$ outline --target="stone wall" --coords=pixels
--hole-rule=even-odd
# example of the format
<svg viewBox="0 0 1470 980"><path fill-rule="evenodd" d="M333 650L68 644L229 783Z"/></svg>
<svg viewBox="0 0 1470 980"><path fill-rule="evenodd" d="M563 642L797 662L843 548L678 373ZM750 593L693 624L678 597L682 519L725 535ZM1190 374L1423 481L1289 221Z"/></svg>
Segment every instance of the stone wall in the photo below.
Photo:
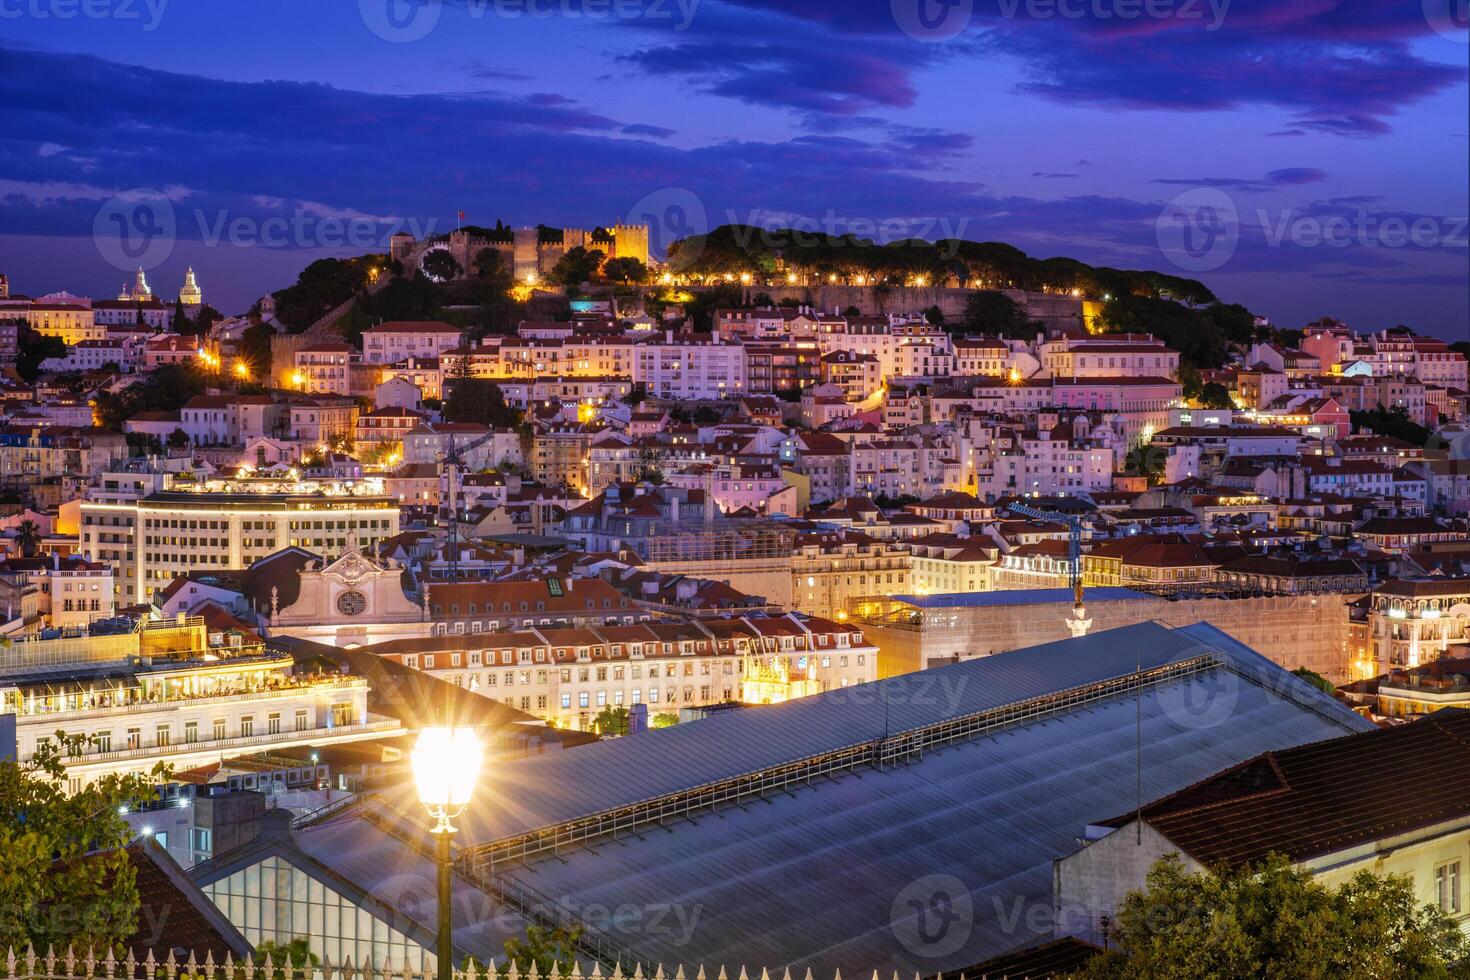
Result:
<svg viewBox="0 0 1470 980"><path fill-rule="evenodd" d="M784 299L792 299L823 312L840 311L856 306L864 315L916 312L937 305L946 318L958 320L963 316L967 301L975 290L943 287L860 286L847 285L820 285L816 286L750 286L743 291L747 302L758 293L765 293L778 303ZM1055 329L1082 329L1084 316L1082 299L1066 295L1006 290L1006 294L1027 309L1029 315Z"/></svg>
<svg viewBox="0 0 1470 980"><path fill-rule="evenodd" d="M1170 599L1139 593L1127 599L1090 599L1085 605L1094 633L1151 620L1178 627L1206 621L1290 671L1304 666L1339 684L1350 680L1346 604L1361 597L1360 593L1225 599ZM960 607L924 610L926 625L922 628L864 624L865 635L880 648L880 667L885 677L946 662L1008 651L1070 638L1065 622L1072 612L1069 600L1010 606Z"/></svg>

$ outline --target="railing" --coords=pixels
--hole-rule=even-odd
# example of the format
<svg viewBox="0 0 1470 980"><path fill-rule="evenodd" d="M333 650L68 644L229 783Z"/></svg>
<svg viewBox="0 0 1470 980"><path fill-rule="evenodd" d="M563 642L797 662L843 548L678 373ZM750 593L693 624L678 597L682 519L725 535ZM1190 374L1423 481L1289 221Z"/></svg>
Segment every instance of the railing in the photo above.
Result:
<svg viewBox="0 0 1470 980"><path fill-rule="evenodd" d="M228 953L220 960L208 951L202 957L192 952L181 959L173 950L161 961L150 950L141 958L130 951L126 956L81 954L69 949L60 955L49 951L42 956L29 947L23 951L9 950L0 966L8 980L435 980L433 969L419 969L403 963L355 964L350 957L338 964L325 957L315 964L298 966L268 957L257 960L249 956L238 960ZM454 980L778 980L795 980L789 968L749 970L744 965L733 971L720 967L709 971L702 965L687 971L683 965L623 968L620 964L607 969L595 962L586 971L575 963L565 970L555 967L543 974L534 966L521 970L514 964L468 964L452 973ZM896 970L886 979L875 971L871 980L906 980ZM813 980L815 974L809 969L804 972L804 980ZM841 980L840 971L834 970L832 980Z"/></svg>
<svg viewBox="0 0 1470 980"><path fill-rule="evenodd" d="M122 761L140 758L167 761L170 756L203 753L215 753L230 749L289 742L309 742L351 736L367 735L400 730L401 724L397 719L381 719L376 721L323 728L319 727L303 730L287 729L274 733L209 740L171 742L165 745L144 746L101 752L91 752L65 758L67 766L84 766L102 762Z"/></svg>
<svg viewBox="0 0 1470 980"><path fill-rule="evenodd" d="M692 813L776 792L820 778L867 767L880 769L922 759L924 750L973 739L1016 724L1023 724L1093 702L1127 695L1144 686L1173 680L1218 667L1236 668L1234 663L1208 651L1202 655L1023 701L944 720L909 730L890 734L681 791L469 847L463 859L476 871L488 872L603 837L611 837Z"/></svg>
<svg viewBox="0 0 1470 980"><path fill-rule="evenodd" d="M331 690L365 687L368 682L365 677L341 676L335 678L262 687L257 690L218 695L176 696L140 700L104 705L94 705L50 711L29 709L16 712L19 720L38 718L61 720L75 716L91 718L102 715L135 714L167 706L205 706L248 700L267 700L277 696L296 695L306 692L326 693Z"/></svg>

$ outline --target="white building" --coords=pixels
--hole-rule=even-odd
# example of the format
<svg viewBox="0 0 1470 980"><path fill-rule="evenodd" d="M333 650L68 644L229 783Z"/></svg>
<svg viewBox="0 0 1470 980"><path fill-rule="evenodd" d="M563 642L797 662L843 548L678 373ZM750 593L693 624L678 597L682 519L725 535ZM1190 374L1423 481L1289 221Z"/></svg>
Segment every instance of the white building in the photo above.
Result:
<svg viewBox="0 0 1470 980"><path fill-rule="evenodd" d="M632 376L635 383L642 384L649 395L655 397L689 399L715 399L744 394L747 388L747 367L745 350L741 345L711 340L675 339L666 333L663 342L640 344L635 349Z"/></svg>

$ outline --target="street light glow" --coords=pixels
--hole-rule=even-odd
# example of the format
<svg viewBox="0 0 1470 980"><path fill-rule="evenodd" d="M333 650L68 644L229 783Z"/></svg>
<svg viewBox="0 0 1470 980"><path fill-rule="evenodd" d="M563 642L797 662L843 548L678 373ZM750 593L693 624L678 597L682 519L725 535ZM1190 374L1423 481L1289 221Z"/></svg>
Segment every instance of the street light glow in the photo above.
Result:
<svg viewBox="0 0 1470 980"><path fill-rule="evenodd" d="M436 816L442 811L447 817L468 806L483 762L483 750L475 728L428 727L422 730L411 754L411 762L420 802Z"/></svg>

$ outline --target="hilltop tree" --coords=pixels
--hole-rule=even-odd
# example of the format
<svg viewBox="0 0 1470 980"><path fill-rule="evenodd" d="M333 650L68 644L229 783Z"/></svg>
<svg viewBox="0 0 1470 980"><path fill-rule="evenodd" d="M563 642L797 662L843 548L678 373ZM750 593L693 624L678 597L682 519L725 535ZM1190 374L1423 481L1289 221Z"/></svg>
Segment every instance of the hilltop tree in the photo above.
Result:
<svg viewBox="0 0 1470 980"><path fill-rule="evenodd" d="M422 263L422 267L426 275L433 279L446 282L458 278L463 271L458 262L447 249L433 249L424 256Z"/></svg>
<svg viewBox="0 0 1470 980"><path fill-rule="evenodd" d="M557 262L553 268L551 278L569 289L573 289L590 280L596 273L603 260L604 253L598 250L589 250L581 246L577 246L568 250Z"/></svg>
<svg viewBox="0 0 1470 980"><path fill-rule="evenodd" d="M978 290L967 299L963 325L965 331L1016 339L1028 338L1034 335L1038 328L1027 316L1026 310L1004 293L997 290Z"/></svg>
<svg viewBox="0 0 1470 980"><path fill-rule="evenodd" d="M628 284L645 282L648 277L648 270L642 261L633 257L615 257L607 260L603 265L602 273L607 279Z"/></svg>

